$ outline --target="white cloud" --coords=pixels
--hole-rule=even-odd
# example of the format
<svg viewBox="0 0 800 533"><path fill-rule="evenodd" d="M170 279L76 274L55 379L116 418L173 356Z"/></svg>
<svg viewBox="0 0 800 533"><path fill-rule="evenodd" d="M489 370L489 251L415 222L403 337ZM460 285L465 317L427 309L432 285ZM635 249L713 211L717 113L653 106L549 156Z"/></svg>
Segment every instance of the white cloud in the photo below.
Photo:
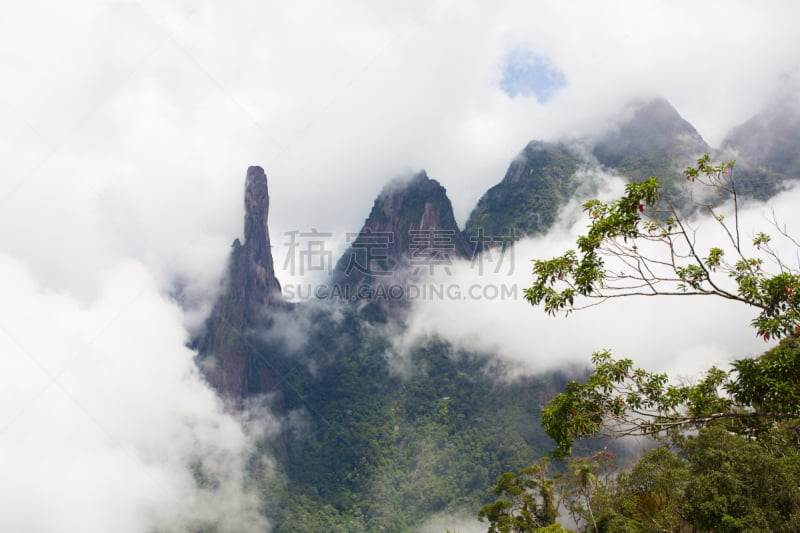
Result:
<svg viewBox="0 0 800 533"><path fill-rule="evenodd" d="M11 7L1 23L3 54L0 64L8 79L0 92L4 147L0 200L16 231L2 231L4 249L27 260L43 283L58 289L88 284L92 265L78 264L76 255L131 254L158 271L177 271L205 287L220 270L228 242L240 232L240 197L244 171L249 164L262 164L271 178L273 234L313 227L342 233L357 230L381 186L397 174L422 167L447 187L461 223L482 193L501 178L512 157L532 138L554 138L595 128L633 96L663 94L712 142L761 107L780 73L800 65L792 24L797 8L790 2L632 3L579 4L511 2L467 9L448 2L389 4L303 2L289 6L235 2L222 7L211 3L86 3L74 8L49 4ZM507 98L499 88L504 57L518 46L546 56L564 73L569 84L545 106L531 98ZM36 241L50 241L50 257L45 260L19 228L36 231ZM37 227L60 204L59 227ZM79 241L92 251L77 254L67 244Z"/></svg>
<svg viewBox="0 0 800 533"><path fill-rule="evenodd" d="M459 515L455 514L443 514L434 516L425 522L420 528L420 533L440 533L448 530L460 533L485 533L488 523L479 521L471 515L475 514L465 511Z"/></svg>
<svg viewBox="0 0 800 533"><path fill-rule="evenodd" d="M5 296L0 303L0 441L5 459L2 464L4 512L0 515L0 529L38 531L124 531L171 530L205 523L218 524L224 531L264 531L268 525L258 512L259 502L255 491L248 490L244 465L253 452L252 439L269 435L271 419L263 412L258 433L249 435L247 426L224 412L220 401L201 379L188 348L180 309L159 295L153 280L140 265L129 262L105 271L99 297L88 305L67 295L41 289L20 263L2 254L0 258L0 285ZM196 486L190 466L202 460L202 472L217 484L215 491Z"/></svg>
<svg viewBox="0 0 800 533"><path fill-rule="evenodd" d="M428 284L454 288L451 297L420 298L415 301L408 333L397 344L400 353L417 338L437 334L461 347L494 353L512 364L512 371L537 371L558 369L571 365L589 365L592 352L608 348L618 357L630 357L640 366L690 377L714 364L724 364L732 359L758 355L772 345L764 343L749 326L757 311L745 305L715 297L638 297L610 300L598 306L574 312L568 317L546 315L542 309L533 309L523 298L522 290L533 283L530 260L552 258L575 246L576 235L584 232L587 220L582 217L576 219L567 211L564 216L570 223L557 227L546 236L526 239L515 245L513 275L508 275L507 262L495 274L493 264L486 264L482 276L473 262L459 262L448 276L442 269ZM743 248L759 230L774 235L777 249L791 265L797 252L792 244L779 238L769 221L772 210L791 235L795 234L800 222L793 207L800 199L800 188L796 187L774 198L768 205L755 203L743 207L740 213ZM700 219L691 223L698 230L697 245L702 251L722 244L724 236L714 221ZM503 286L512 296L502 299ZM611 181L620 192L620 181Z"/></svg>

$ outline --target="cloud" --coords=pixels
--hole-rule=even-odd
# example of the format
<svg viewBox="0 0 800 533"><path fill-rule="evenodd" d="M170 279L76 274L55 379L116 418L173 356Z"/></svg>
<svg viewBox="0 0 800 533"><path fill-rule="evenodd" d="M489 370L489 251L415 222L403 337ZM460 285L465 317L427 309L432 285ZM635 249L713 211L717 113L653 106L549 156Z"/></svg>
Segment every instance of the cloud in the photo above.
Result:
<svg viewBox="0 0 800 533"><path fill-rule="evenodd" d="M467 511L465 511L460 514L442 514L434 516L425 522L420 528L420 533L440 533L448 530L460 533L481 533L486 532L487 522L480 523L473 515L477 514Z"/></svg>
<svg viewBox="0 0 800 533"><path fill-rule="evenodd" d="M0 254L0 285L5 296L0 303L0 444L4 451L1 529L39 531L126 531L173 530L214 523L223 531L263 531L268 529L256 492L248 487L245 465L254 452L252 439L268 437L277 425L268 413L260 412L254 422L246 424L224 412L221 402L201 379L186 341L180 309L160 295L152 278L139 263L125 262L105 272L98 298L87 304L67 295L40 288L22 263ZM208 480L206 485L198 484L193 472Z"/></svg>
<svg viewBox="0 0 800 533"><path fill-rule="evenodd" d="M497 355L511 364L512 373L547 371L578 365L588 365L593 351L609 349L618 357L631 357L639 366L690 378L714 364L724 364L732 359L758 355L771 346L758 339L749 324L758 312L743 304L714 297L671 296L654 298L638 297L610 300L598 306L575 312L568 317L547 315L540 309L534 309L524 299L522 290L532 284L530 259L554 257L575 246L576 235L584 232L587 220L576 215L574 207L562 214L562 224L546 235L522 240L515 246L512 270L509 253L504 260L496 253L480 273L477 262L459 262L448 276L443 270L426 284L445 288L443 294L415 300L408 331L396 344L399 354L421 336L438 335L461 347ZM771 200L769 204L749 203L740 212L743 248L746 252L754 235L759 231L775 235L776 249L791 263L795 261L797 251L792 243L777 238L777 230L769 224L773 212L790 234L795 234L800 222L793 207L800 198L800 188L794 187ZM701 218L692 221L691 226L697 230L697 245L700 251L723 245L725 236L713 220ZM621 191L622 181L611 178L601 193L605 198Z"/></svg>
<svg viewBox="0 0 800 533"><path fill-rule="evenodd" d="M2 213L4 250L26 260L44 285L56 289L96 291L97 269L107 268L119 254L143 261L167 283L177 271L199 292L220 274L228 244L241 232L241 186L247 165L263 164L271 180L273 234L315 227L338 235L357 230L383 184L407 170L424 168L448 189L461 224L482 193L501 178L512 158L530 139L574 135L603 125L630 97L665 94L711 143L759 109L781 73L800 64L792 25L797 8L792 2L773 2L768 8L747 2L564 5L551 2L508 2L463 10L446 2L391 5L348 2L334 6L312 0L286 6L232 2L223 9L210 2L142 2L130 4L83 3L77 7L47 6L31 17L27 6L14 6L0 22L3 48L8 51L0 64L9 79L0 92L5 155L2 159ZM534 99L508 99L500 88L507 52L514 49L532 50L556 64L570 83L544 105ZM710 19L721 34L710 37L707 30ZM49 242L47 257L34 242ZM57 216L58 225L44 223Z"/></svg>

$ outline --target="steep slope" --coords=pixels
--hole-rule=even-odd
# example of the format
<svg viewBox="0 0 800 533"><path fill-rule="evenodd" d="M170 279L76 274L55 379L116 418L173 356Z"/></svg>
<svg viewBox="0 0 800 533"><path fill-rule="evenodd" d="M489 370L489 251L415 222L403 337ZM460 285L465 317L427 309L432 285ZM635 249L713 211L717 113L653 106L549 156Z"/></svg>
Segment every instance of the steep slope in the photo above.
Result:
<svg viewBox="0 0 800 533"><path fill-rule="evenodd" d="M492 499L491 487L502 472L523 467L550 450L551 443L538 422L540 408L564 386L568 378L554 373L506 383L502 378L504 371L489 356L461 351L434 338L411 348L404 363L405 372L397 372L398 354L392 354L393 334L363 320L354 306L344 306L343 316L307 344L306 351L325 351L332 360L317 367L314 373L286 373L285 402L289 418L300 422L287 436L289 482L284 489L272 481L267 489L279 510L272 515L276 533L298 533L312 531L371 531L416 532L429 516L456 509L476 509Z"/></svg>
<svg viewBox="0 0 800 533"><path fill-rule="evenodd" d="M633 179L642 179L654 175L664 178L681 177L680 171L702 154L710 152L710 148L691 124L682 117L669 102L662 98L657 98L641 104L632 104L627 111L626 116L616 127L598 139L595 144L593 154L601 164Z"/></svg>
<svg viewBox="0 0 800 533"><path fill-rule="evenodd" d="M478 508L490 499L493 480L504 471L520 468L549 449L549 441L536 421L540 406L563 387L566 377L557 374L504 382L505 370L487 354L467 353L435 339L421 340L402 355L392 346L401 326L376 324L361 307L314 301L291 305L284 301L273 269L267 220L269 205L266 176L261 168L250 167L245 186L245 242L235 241L229 259L225 284L208 321L205 335L198 342L200 366L211 383L237 407L263 395L270 410L283 421L277 432L259 442L249 482L255 484L276 533L323 531L416 531L429 516L452 508ZM409 181L393 183L380 194L361 233L390 233L381 262L372 267L408 269L413 277L417 231L445 231L438 237L453 259L468 254L443 187L422 172ZM375 285L387 282L353 271L355 279ZM436 259L435 268L446 268L445 257L428 253L421 258ZM363 250L355 239L351 249L356 255ZM275 463L264 463L264 455L276 457ZM342 276L347 265L346 255L340 262ZM417 265L425 271L428 262Z"/></svg>
<svg viewBox="0 0 800 533"><path fill-rule="evenodd" d="M723 148L735 149L748 165L761 167L794 178L800 178L800 80L786 76L763 110L744 123L732 129L723 142Z"/></svg>
<svg viewBox="0 0 800 533"><path fill-rule="evenodd" d="M597 139L555 143L531 141L509 167L503 180L485 193L471 214L465 228L466 239L471 243L477 243L482 237L495 242L512 235L517 238L547 231L555 221L559 211L582 187L592 186L586 182L591 173L577 173L582 168L589 170L598 163L610 172L638 180L653 175L661 176L667 195L680 199L684 196L682 170L699 156L712 150L692 126L665 100L660 98L642 103L631 104L625 111L620 121ZM587 156L576 147L588 144L592 154Z"/></svg>
<svg viewBox="0 0 800 533"><path fill-rule="evenodd" d="M390 285L401 283L411 278L448 268L454 258L469 257L469 249L456 223L451 203L443 186L422 171L406 181L394 181L383 190L375 201L370 213L359 233L355 235L348 249L337 263L334 274L334 285L345 299L356 300L366 300L395 299L384 290Z"/></svg>
<svg viewBox="0 0 800 533"><path fill-rule="evenodd" d="M233 243L223 287L209 319L205 334L198 342L201 365L210 383L226 397L237 400L256 394L273 391L274 379L259 353L254 351L247 339L247 332L252 328L269 324L270 310L283 305L280 285L275 275L268 227L269 199L267 178L262 167L250 166L246 174L244 204L245 209L244 228L244 244L237 239Z"/></svg>
<svg viewBox="0 0 800 533"><path fill-rule="evenodd" d="M464 229L467 238L473 245L482 237L496 241L512 236L517 238L539 232L543 232L553 224L560 208L573 194L578 184L574 176L582 163L580 156L563 144L555 144L536 141L531 141L510 165L503 180L485 193L471 214Z"/></svg>
<svg viewBox="0 0 800 533"><path fill-rule="evenodd" d="M724 152L737 160L737 181L742 187L744 193L766 200L780 190L786 180L800 179L800 78L785 76L763 110L744 123L732 129L723 142L722 148Z"/></svg>

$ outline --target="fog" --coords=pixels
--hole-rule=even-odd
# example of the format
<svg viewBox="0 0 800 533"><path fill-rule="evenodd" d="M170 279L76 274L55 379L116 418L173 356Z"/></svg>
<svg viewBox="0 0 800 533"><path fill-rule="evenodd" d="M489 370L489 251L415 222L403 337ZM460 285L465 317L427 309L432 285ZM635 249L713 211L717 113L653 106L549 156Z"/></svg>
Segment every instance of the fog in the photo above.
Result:
<svg viewBox="0 0 800 533"><path fill-rule="evenodd" d="M566 318L563 313L553 317L524 300L523 290L533 284L532 259L551 259L574 247L577 236L585 232L589 221L576 202L562 212L560 222L546 235L521 240L503 257L497 251L484 262L482 274L476 261L461 261L454 265L449 276L444 270L423 283L445 288L444 294L414 299L409 328L403 339L397 343L399 356L418 339L438 335L463 348L476 349L499 356L519 372L549 371L571 365L589 366L592 352L609 349L618 357L631 357L640 366L657 371L668 371L679 377L691 377L714 364L722 365L733 359L758 355L773 345L758 338L750 323L758 314L756 309L741 303L714 296L634 296L607 300L602 304L575 311ZM752 238L760 231L772 235L774 248L788 265L798 268L798 250L788 239L782 238L773 223L774 218L791 235L796 235L800 222L795 206L800 199L800 189L793 187L770 200L768 204L749 202L741 206L739 216L744 254L753 253ZM723 247L730 261L735 262L735 256L720 225L709 216L695 216L688 222L695 232L697 248L704 254L713 246ZM622 193L623 182L607 176L599 195L606 199ZM718 210L728 215L726 223L733 224L732 207L729 203ZM735 293L735 284L722 274L720 284ZM585 299L575 302L579 308L598 301ZM654 257L668 258L663 252L651 246ZM776 266L766 261L765 272L777 272ZM607 266L613 270L615 264L609 259ZM651 253L644 244L642 253Z"/></svg>
<svg viewBox="0 0 800 533"><path fill-rule="evenodd" d="M0 529L36 531L152 531L216 524L224 531L263 531L269 526L259 514L259 499L246 480L245 463L255 452L254 439L269 438L278 425L266 412L235 417L225 413L221 402L201 379L186 343L180 308L160 295L152 278L141 264L126 262L104 272L98 299L87 305L65 294L40 289L22 263L0 254L0 270L4 297L0 302L0 405L0 437L3 511L0 515ZM211 483L204 486L193 479L192 468ZM269 471L271 458L258 458Z"/></svg>

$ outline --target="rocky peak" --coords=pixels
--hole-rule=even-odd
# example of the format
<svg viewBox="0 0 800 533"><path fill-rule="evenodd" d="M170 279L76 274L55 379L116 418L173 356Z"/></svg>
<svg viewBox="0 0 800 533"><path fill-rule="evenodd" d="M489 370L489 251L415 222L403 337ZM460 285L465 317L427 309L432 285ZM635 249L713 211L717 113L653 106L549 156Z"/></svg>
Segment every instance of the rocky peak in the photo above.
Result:
<svg viewBox="0 0 800 533"><path fill-rule="evenodd" d="M237 238L233 244L222 289L209 318L204 335L198 341L197 345L202 365L209 382L229 398L240 399L252 394L272 392L274 381L272 374L253 350L247 340L247 332L255 327L268 325L271 311L283 302L280 285L275 275L268 226L269 200L267 178L262 167L252 166L247 169L244 200L245 213L244 226L244 244Z"/></svg>
<svg viewBox="0 0 800 533"><path fill-rule="evenodd" d="M360 232L351 239L349 248L337 263L335 277L337 285L354 288L360 285L375 287L403 276L409 272L436 272L441 268L447 268L454 258L469 257L469 249L456 223L451 204L444 187L423 170L407 179L398 179L387 185L375 200L371 211Z"/></svg>
<svg viewBox="0 0 800 533"><path fill-rule="evenodd" d="M244 232L245 242L269 240L268 231L269 196L266 174L260 166L250 166L247 171L245 185L245 196L244 200L245 210Z"/></svg>
<svg viewBox="0 0 800 533"><path fill-rule="evenodd" d="M235 247L231 266L235 267L234 285L238 285L240 294L248 305L248 311L255 306L268 305L271 301L280 299L280 284L275 276L268 225L269 205L269 197L266 173L260 166L250 166L247 172L245 184L245 194L244 245L237 251Z"/></svg>

